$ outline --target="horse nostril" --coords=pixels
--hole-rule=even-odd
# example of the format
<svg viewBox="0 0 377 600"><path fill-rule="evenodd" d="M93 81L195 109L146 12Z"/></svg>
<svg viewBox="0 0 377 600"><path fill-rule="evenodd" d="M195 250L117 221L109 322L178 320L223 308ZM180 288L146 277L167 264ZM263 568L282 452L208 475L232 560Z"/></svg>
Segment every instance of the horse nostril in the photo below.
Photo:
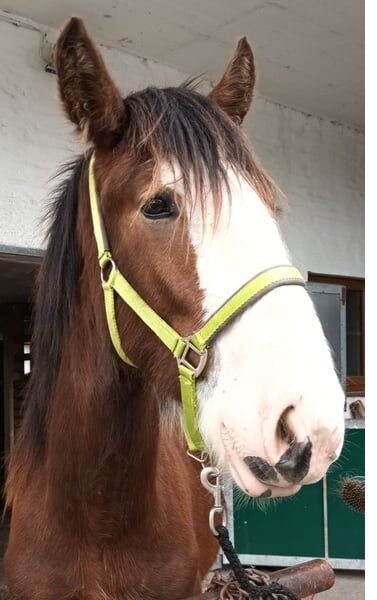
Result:
<svg viewBox="0 0 377 600"><path fill-rule="evenodd" d="M278 481L278 476L274 468L265 460L260 457L256 456L248 456L244 458L244 461L256 478L263 482L273 484Z"/></svg>
<svg viewBox="0 0 377 600"><path fill-rule="evenodd" d="M289 444L293 442L295 438L294 434L288 424L288 419L291 413L294 409L294 406L290 406L285 409L280 418L277 424L277 429L276 431L278 439Z"/></svg>
<svg viewBox="0 0 377 600"><path fill-rule="evenodd" d="M275 467L279 474L283 476L285 480L291 483L299 483L307 474L309 470L312 453L312 443L308 437L304 442L293 442L289 448L284 453Z"/></svg>

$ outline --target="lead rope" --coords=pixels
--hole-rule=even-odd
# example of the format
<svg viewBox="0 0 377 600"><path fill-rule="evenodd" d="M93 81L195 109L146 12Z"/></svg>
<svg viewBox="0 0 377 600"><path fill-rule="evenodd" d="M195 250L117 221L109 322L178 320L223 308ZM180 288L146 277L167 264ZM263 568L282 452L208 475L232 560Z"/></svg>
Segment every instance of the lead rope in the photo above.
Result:
<svg viewBox="0 0 377 600"><path fill-rule="evenodd" d="M279 600L299 600L298 596L286 587L277 582L272 582L268 584L260 585L253 584L248 577L245 569L241 563L230 539L228 528L222 525L217 525L216 528L218 541L228 561L236 579L242 590L246 592L251 600L268 600L272 599Z"/></svg>
<svg viewBox="0 0 377 600"><path fill-rule="evenodd" d="M188 454L193 458L201 463L202 469L200 478L202 484L213 496L214 500L214 504L209 513L209 526L212 532L218 540L219 544L225 555L233 571L235 577L242 590L247 593L250 600L299 600L298 596L286 587L277 582L261 585L255 585L250 581L244 568L240 561L238 556L230 539L227 527L227 512L226 507L223 501L223 487L220 482L220 471L215 467L205 466L207 459L207 455L203 454L199 458L189 452ZM222 521L221 525L215 525L215 514L221 515ZM210 482L210 478L214 478L214 483Z"/></svg>

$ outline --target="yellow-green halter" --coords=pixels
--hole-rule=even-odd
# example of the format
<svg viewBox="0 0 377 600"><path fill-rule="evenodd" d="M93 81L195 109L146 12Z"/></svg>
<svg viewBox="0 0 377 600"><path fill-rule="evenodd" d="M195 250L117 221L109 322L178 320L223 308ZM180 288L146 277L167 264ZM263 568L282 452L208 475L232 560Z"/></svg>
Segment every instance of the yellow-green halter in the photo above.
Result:
<svg viewBox="0 0 377 600"><path fill-rule="evenodd" d="M94 164L95 158L92 154L89 165L89 194L94 233L98 250L98 259L100 268L106 315L110 336L114 347L120 358L130 366L136 367L123 351L116 319L115 302L115 291L122 299L155 334L171 352L177 361L183 411L183 420L184 432L190 453L203 450L203 441L197 425L197 414L195 384L196 380L201 374L206 364L209 344L216 334L235 316L243 309L255 303L270 291L278 287L288 285L306 285L298 269L289 265L275 266L255 276L243 286L220 307L204 324L201 328L188 337L183 337L159 316L137 293L119 271L111 254L104 225L98 203L94 173ZM107 277L104 277L104 269L110 265L111 269ZM196 359L194 365L190 361L194 354Z"/></svg>

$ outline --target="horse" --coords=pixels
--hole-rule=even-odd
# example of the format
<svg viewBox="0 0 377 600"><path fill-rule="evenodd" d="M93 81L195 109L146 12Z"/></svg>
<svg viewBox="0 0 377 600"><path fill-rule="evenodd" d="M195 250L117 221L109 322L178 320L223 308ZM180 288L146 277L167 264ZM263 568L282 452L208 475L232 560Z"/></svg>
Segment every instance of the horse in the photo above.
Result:
<svg viewBox="0 0 377 600"><path fill-rule="evenodd" d="M32 341L34 360L23 421L9 460L5 499L11 510L9 541L5 558L5 574L12 600L178 600L199 592L202 579L215 560L219 546L207 523L212 497L200 482L201 465L187 449L176 358L128 303L115 295L105 311L102 290L114 273L121 274L159 319L186 340L244 285L274 268L293 268L275 218L275 185L257 162L241 126L254 94L255 72L253 53L245 37L241 39L221 79L206 96L192 79L178 87L144 89L122 97L80 18L72 18L61 32L55 47L56 74L63 107L85 145L85 151L61 172L62 179L51 207L47 250L38 276ZM320 480L341 451L344 432L343 395L325 336L309 295L302 285L284 285L279 281L254 302L249 304L215 335L195 390L195 423L191 425L199 435L212 466L250 497L272 498L296 493L304 485ZM111 252L99 266L96 235L108 241ZM102 221L96 230L90 203L97 199ZM178 361L180 369L194 361L187 354ZM195 346L187 343L184 351L195 352Z"/></svg>

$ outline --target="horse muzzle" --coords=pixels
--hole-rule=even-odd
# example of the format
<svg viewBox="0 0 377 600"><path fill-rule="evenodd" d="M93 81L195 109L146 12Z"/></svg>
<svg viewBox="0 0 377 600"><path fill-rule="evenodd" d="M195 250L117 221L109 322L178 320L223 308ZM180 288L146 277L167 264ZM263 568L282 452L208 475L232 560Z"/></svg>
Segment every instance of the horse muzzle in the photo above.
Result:
<svg viewBox="0 0 377 600"><path fill-rule="evenodd" d="M329 434L325 442L313 444L309 436L302 441L292 441L278 459L273 462L266 457L253 454L246 454L244 448L242 452L224 425L222 431L222 438L225 449L230 471L235 482L247 495L257 498L265 498L287 496L294 494L305 484L314 483L322 478L331 464L338 458L342 444L342 435L337 431Z"/></svg>

